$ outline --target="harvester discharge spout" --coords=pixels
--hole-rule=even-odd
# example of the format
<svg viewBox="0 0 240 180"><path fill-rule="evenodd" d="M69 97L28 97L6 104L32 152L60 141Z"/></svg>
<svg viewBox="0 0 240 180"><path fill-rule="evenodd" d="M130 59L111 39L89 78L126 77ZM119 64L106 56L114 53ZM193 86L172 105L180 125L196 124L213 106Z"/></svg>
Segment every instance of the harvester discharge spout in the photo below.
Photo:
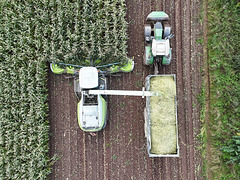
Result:
<svg viewBox="0 0 240 180"><path fill-rule="evenodd" d="M144 91L146 90L143 87L142 91L136 91L120 90L90 90L89 89L88 94L99 95L119 95L136 96L142 96L143 99L146 96L159 96L159 92Z"/></svg>

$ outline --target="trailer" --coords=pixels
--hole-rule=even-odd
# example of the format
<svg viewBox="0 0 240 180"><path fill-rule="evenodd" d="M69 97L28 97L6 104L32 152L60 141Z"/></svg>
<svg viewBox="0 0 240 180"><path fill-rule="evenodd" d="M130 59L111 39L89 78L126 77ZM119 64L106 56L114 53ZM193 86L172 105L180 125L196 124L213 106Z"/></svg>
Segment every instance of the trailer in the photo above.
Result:
<svg viewBox="0 0 240 180"><path fill-rule="evenodd" d="M145 122L144 126L146 142L147 150L149 157L179 157L178 131L177 124L177 107L176 84L176 79L174 74L170 75L150 75L146 77L145 83L145 87L146 91L157 91L162 95L160 96L151 97L146 95L146 106L144 110L144 118Z"/></svg>

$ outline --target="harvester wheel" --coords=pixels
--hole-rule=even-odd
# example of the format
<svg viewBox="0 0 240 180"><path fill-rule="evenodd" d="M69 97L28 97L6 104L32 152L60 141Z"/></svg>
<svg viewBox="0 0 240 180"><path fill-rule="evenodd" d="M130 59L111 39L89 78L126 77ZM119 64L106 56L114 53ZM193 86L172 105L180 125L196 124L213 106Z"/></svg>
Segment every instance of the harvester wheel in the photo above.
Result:
<svg viewBox="0 0 240 180"><path fill-rule="evenodd" d="M93 132L90 132L90 135L93 136L97 136L97 133Z"/></svg>
<svg viewBox="0 0 240 180"><path fill-rule="evenodd" d="M145 41L148 42L151 40L151 25L147 24L145 26Z"/></svg>
<svg viewBox="0 0 240 180"><path fill-rule="evenodd" d="M76 77L74 75L70 76L64 76L66 75L62 76L66 79L72 79Z"/></svg>

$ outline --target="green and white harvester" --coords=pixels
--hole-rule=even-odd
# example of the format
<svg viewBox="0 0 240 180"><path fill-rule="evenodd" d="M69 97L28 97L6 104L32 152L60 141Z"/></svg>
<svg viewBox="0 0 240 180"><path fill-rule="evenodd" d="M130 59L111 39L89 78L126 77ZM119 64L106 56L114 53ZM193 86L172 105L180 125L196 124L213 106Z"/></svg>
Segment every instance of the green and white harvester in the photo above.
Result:
<svg viewBox="0 0 240 180"><path fill-rule="evenodd" d="M57 74L61 74L66 73L71 74L74 79L74 91L79 100L77 107L78 117L78 122L81 129L86 132L96 132L102 130L106 126L107 118L107 100L106 95L120 95L143 96L150 96L157 95L157 93L148 92L144 91L135 91L113 90L108 90L107 85L107 77L113 73L126 72L131 72L134 67L134 61L129 59L125 64L121 66L117 65L111 65L107 70L103 71L99 70L102 68L92 67L82 67L77 70L75 69L76 65L72 65L60 63L62 65L66 65L66 68L61 68L58 64L50 63L50 67L53 73Z"/></svg>

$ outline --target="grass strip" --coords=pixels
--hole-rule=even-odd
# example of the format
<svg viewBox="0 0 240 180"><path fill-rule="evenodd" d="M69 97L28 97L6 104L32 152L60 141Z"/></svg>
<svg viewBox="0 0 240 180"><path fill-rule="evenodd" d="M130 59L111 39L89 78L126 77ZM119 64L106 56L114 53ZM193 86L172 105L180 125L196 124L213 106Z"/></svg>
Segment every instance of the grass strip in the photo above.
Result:
<svg viewBox="0 0 240 180"><path fill-rule="evenodd" d="M239 53L240 45L239 46L240 38L239 36L240 32L240 3L236 0L212 0L208 2L208 30L209 28L208 37L208 53L209 63L210 85L210 121L208 125L210 133L210 136L206 136L203 143L210 142L210 158L205 162L212 173L211 178L214 179L238 179L240 175L240 136L239 132L240 128L240 121L239 123L240 115L239 107L240 91L240 86L239 82L240 78L240 57Z"/></svg>

